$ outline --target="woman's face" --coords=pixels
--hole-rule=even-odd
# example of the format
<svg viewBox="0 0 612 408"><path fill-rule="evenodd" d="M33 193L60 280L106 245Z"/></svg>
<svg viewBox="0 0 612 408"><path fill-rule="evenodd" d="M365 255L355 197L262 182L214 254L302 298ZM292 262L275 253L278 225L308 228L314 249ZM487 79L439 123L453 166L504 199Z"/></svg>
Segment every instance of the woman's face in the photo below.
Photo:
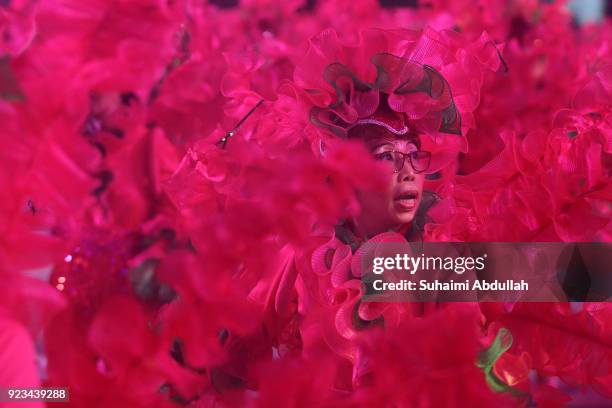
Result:
<svg viewBox="0 0 612 408"><path fill-rule="evenodd" d="M421 201L424 181L424 173L415 171L408 156L404 156L403 167L401 164L402 156L395 152L409 153L419 150L414 140L397 139L377 136L363 138L367 147L376 159L386 164L387 172L386 184L382 191L357 191L357 197L361 207L361 214L355 219L358 229L368 237L390 230L402 230L410 224L414 217ZM418 164L415 160L416 167L420 169Z"/></svg>

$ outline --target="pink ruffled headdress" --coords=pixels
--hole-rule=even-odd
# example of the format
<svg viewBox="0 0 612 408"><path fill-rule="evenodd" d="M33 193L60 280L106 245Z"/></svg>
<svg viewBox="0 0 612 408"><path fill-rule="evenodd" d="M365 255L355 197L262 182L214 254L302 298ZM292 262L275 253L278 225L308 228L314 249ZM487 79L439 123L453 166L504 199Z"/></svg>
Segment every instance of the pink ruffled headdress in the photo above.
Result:
<svg viewBox="0 0 612 408"><path fill-rule="evenodd" d="M325 68L324 77L336 91L337 100L326 107L312 107L309 117L313 124L328 129L338 136L345 137L350 129L361 124L375 124L387 128L390 132L398 135L408 133L409 125L421 133L443 133L461 135L461 117L454 102L449 84L436 69L427 65L423 65L404 58L389 54L376 54L370 59L376 68L377 76L373 83L364 82L355 76L348 67L338 63L334 63ZM393 127L388 121L394 121L401 116L410 121L397 128ZM388 110L385 104L399 115L386 114L384 118L375 118Z"/></svg>
<svg viewBox="0 0 612 408"><path fill-rule="evenodd" d="M469 128L474 126L472 113L478 105L480 88L485 70L498 70L504 66L495 44L485 35L473 42L464 41L457 33L427 29L422 32L407 30L386 30L373 29L361 31L359 44L346 44L340 41L335 31L327 30L312 39L305 60L296 66L293 87L309 107L309 122L330 136L320 135L321 141L332 135L345 138L348 131L359 125L375 124L396 135L412 133L419 136L424 149L432 152L433 156L430 172L438 171L460 152L467 152L466 134ZM403 123L394 125L389 122L391 116L384 118L377 117L381 109L388 109L403 118Z"/></svg>

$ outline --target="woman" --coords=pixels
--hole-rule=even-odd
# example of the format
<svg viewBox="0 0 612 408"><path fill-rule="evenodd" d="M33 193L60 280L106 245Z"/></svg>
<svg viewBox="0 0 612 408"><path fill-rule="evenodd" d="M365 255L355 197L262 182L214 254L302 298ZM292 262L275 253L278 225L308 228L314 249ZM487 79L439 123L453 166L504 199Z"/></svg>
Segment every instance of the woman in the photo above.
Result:
<svg viewBox="0 0 612 408"><path fill-rule="evenodd" d="M313 250L286 245L278 255L276 269L272 279L254 288L250 295L252 301L264 304L265 314L262 344L271 344L278 354L297 350L304 355L314 354L322 342L352 367L341 382L349 389L361 385L368 371L368 360L361 348L359 338L371 326L388 327L404 318L423 315L426 305L410 303L362 303L363 290L359 262L364 243L403 242L423 239L423 229L429 208L438 199L434 193L425 191L429 182L432 190L452 172L458 153L467 149L464 126L461 111L471 114L472 88L459 89L462 105L456 104L449 84L439 70L445 69L452 74L454 81L469 83L477 65L465 60L472 72L463 71L453 58L456 44L439 33L429 32L422 33L374 30L362 34L362 43L358 46L341 44L333 32L325 32L313 39L303 64L297 64L291 91L284 93L296 98L294 105L287 98L279 102L277 123L292 122L294 117L309 118L303 134L323 160L327 160L328 145L342 139L364 143L374 160L385 164L382 185L376 190L357 189L355 195L360 208L357 214L338 221L326 243ZM496 49L481 42L480 57ZM288 116L288 106L295 106ZM229 342L227 348L238 347ZM451 61L457 66L448 68Z"/></svg>
<svg viewBox="0 0 612 408"><path fill-rule="evenodd" d="M405 114L393 111L388 107L385 96L376 112L368 118L358 120L347 129L348 139L358 140L364 143L374 159L387 164L386 183L382 191L357 191L356 195L360 206L360 212L350 223L355 234L363 239L369 239L383 232L392 231L407 235L411 232L411 226L422 199L425 175L431 160L431 153L420 148L421 144L418 136L414 130L410 128Z"/></svg>

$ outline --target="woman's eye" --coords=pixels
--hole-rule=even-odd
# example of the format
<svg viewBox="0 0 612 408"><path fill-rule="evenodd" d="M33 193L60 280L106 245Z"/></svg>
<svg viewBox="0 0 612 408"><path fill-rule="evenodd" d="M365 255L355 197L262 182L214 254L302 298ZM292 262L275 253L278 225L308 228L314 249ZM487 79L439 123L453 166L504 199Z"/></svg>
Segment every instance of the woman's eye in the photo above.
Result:
<svg viewBox="0 0 612 408"><path fill-rule="evenodd" d="M383 152L378 154L377 153L376 158L379 160L393 161L393 154L390 152Z"/></svg>

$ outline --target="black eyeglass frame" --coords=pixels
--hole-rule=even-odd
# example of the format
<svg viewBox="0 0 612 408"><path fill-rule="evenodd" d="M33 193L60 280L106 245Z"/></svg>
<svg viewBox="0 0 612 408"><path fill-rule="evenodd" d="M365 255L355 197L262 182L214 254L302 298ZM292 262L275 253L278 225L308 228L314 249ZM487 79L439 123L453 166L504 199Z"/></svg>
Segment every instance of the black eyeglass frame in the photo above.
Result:
<svg viewBox="0 0 612 408"><path fill-rule="evenodd" d="M399 173L403 169L406 158L408 158L411 166L415 173L419 174L425 172L429 167L431 163L431 152L422 150L418 150L406 153L396 150L390 150L382 152L372 155L378 160L383 160L382 155L389 153L391 153L393 157L394 173ZM424 155L421 157L426 157L427 162L426 166L422 169L418 169L416 168L413 160L417 160L417 155Z"/></svg>

